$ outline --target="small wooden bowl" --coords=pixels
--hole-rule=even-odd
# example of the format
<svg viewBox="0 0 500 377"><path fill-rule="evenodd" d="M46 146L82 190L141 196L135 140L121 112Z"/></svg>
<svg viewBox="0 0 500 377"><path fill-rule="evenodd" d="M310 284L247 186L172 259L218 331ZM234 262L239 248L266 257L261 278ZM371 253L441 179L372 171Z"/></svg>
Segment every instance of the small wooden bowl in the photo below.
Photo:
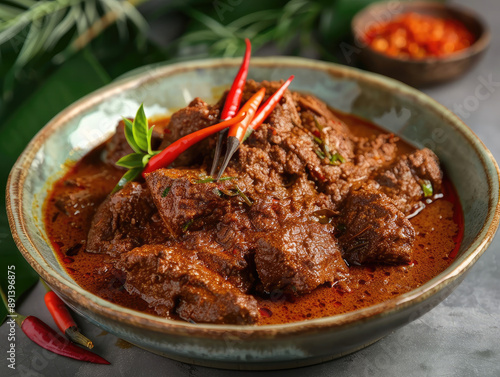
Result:
<svg viewBox="0 0 500 377"><path fill-rule="evenodd" d="M451 80L458 77L464 73L476 63L484 53L490 42L490 33L486 24L480 17L471 11L460 7L447 5L434 2L414 2L406 3L391 1L387 2L376 3L363 9L355 15L351 24L355 45L353 51L359 52L361 61L367 69L396 79L416 87L428 86ZM476 37L476 41L469 47L443 58L434 58L416 59L392 57L379 52L366 45L363 38L365 31L376 23L385 22L401 14L410 12L460 20L471 33Z"/></svg>

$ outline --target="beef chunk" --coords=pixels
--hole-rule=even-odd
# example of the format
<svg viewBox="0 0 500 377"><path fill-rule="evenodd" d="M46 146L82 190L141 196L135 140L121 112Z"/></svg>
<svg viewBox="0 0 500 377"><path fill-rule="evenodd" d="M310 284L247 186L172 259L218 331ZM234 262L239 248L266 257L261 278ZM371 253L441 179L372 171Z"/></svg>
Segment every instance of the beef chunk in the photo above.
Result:
<svg viewBox="0 0 500 377"><path fill-rule="evenodd" d="M105 161L109 163L114 165L119 159L129 154L134 153L133 149L129 145L126 139L124 129L124 123L122 119L116 127L116 131L111 138L106 144L106 148ZM163 123L155 124L153 131L151 143L153 149L157 149L160 145L162 141L163 135Z"/></svg>
<svg viewBox="0 0 500 377"><path fill-rule="evenodd" d="M256 269L265 291L270 292L276 289L282 289L299 294L310 292L321 284L343 279L349 271L342 258L337 242L332 234L327 230L327 226L312 222L310 223L289 224L272 232L263 234L256 240L255 261Z"/></svg>
<svg viewBox="0 0 500 377"><path fill-rule="evenodd" d="M228 180L217 182L200 183L200 170L159 169L146 176L146 181L154 201L167 228L173 237L178 238L188 230L202 229L204 225L216 223L218 219L226 213L236 210L243 204L239 197L228 196L224 193L232 194L236 181Z"/></svg>
<svg viewBox="0 0 500 377"><path fill-rule="evenodd" d="M401 156L390 168L381 171L375 175L374 182L370 182L371 188L378 188L392 199L396 205L403 213L408 214L419 207L419 203L424 197L423 184L432 184L433 194L437 194L441 191L442 179L442 172L439 166L439 161L436 155L430 150L426 148L410 154Z"/></svg>
<svg viewBox="0 0 500 377"><path fill-rule="evenodd" d="M187 321L210 323L241 324L254 323L258 316L257 302L253 297L242 293L216 273L208 269L196 257L195 253L181 249L157 245L148 245L135 249L123 255L119 266L126 274L125 288L130 293L138 293L159 315L168 316L175 314Z"/></svg>
<svg viewBox="0 0 500 377"><path fill-rule="evenodd" d="M144 244L157 244L167 242L169 238L166 230L145 184L131 182L118 192L109 196L99 207L94 217L88 234L87 251L95 253L104 253L115 256L133 249Z"/></svg>
<svg viewBox="0 0 500 377"><path fill-rule="evenodd" d="M168 126L165 130L162 144L159 149L164 149L175 141L189 134L212 125L218 122L219 114L219 105L211 106L199 98L195 98L188 106L174 113L171 117ZM171 166L187 166L195 162L198 157L208 155L210 150L209 145L209 140L205 140L190 148L179 156Z"/></svg>
<svg viewBox="0 0 500 377"><path fill-rule="evenodd" d="M339 220L338 228L346 228L339 240L343 250L343 257L348 263L357 265L370 264L393 264L410 263L412 255L412 247L416 233L412 225L402 212L398 210L392 201L384 193L363 189L350 193L342 210Z"/></svg>

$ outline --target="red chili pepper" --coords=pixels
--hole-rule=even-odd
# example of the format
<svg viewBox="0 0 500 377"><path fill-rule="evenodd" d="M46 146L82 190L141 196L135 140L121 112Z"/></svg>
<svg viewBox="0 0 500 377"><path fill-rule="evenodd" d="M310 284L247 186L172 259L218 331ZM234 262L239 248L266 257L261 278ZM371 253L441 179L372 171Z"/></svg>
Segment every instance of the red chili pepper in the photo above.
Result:
<svg viewBox="0 0 500 377"><path fill-rule="evenodd" d="M221 119L226 120L232 118L236 113L240 105L243 92L243 88L246 82L251 53L251 44L249 38L245 39L246 49L242 63L238 72L227 95L223 109L221 113ZM219 161L224 134L222 132L218 137L212 165L210 175L213 176L217 167Z"/></svg>
<svg viewBox="0 0 500 377"><path fill-rule="evenodd" d="M178 156L190 147L211 135L242 121L246 115L245 113L239 113L236 117L192 133L179 139L166 148L160 153L152 157L149 161L142 173L143 177L155 170L169 166Z"/></svg>
<svg viewBox="0 0 500 377"><path fill-rule="evenodd" d="M252 96L245 104L241 109L240 112L244 112L247 114L244 120L230 127L228 137L233 137L237 138L240 143L245 135L246 130L249 125L253 120L265 95L266 89L262 88Z"/></svg>
<svg viewBox="0 0 500 377"><path fill-rule="evenodd" d="M74 321L65 303L60 299L58 295L54 292L41 280L48 291L45 295L44 298L45 303L55 322L58 327L71 341L91 349L93 348L93 343L87 338L79 332L77 325Z"/></svg>
<svg viewBox="0 0 500 377"><path fill-rule="evenodd" d="M247 129L265 95L265 88L262 88L252 96L245 104L239 112L246 112L247 114L246 118L240 122L230 127L227 141L226 154L216 179L218 180L221 177L231 158L238 148L243 140Z"/></svg>
<svg viewBox="0 0 500 377"><path fill-rule="evenodd" d="M285 91L288 87L294 78L294 75L291 75L283 84L273 95L269 97L267 101L261 106L253 119L250 124L248 128L252 130L257 130L274 109L279 102L283 96Z"/></svg>
<svg viewBox="0 0 500 377"><path fill-rule="evenodd" d="M110 364L108 361L96 354L77 346L57 333L45 323L36 317L32 316L28 316L26 317L16 313L16 321L26 335L34 342L45 349L60 355L78 360L101 364Z"/></svg>
<svg viewBox="0 0 500 377"><path fill-rule="evenodd" d="M9 309L6 296L0 287L0 294L7 309L15 319L16 323L31 340L43 348L57 354L78 360L101 364L110 364L107 360L87 350L77 346L57 333L50 327L38 318L33 316L24 316Z"/></svg>
<svg viewBox="0 0 500 377"><path fill-rule="evenodd" d="M240 105L243 93L243 88L246 82L248 71L251 53L251 44L248 38L244 40L246 44L246 49L243 61L237 74L234 80L226 99L223 109L221 113L221 119L227 120L226 119L234 117L237 112Z"/></svg>

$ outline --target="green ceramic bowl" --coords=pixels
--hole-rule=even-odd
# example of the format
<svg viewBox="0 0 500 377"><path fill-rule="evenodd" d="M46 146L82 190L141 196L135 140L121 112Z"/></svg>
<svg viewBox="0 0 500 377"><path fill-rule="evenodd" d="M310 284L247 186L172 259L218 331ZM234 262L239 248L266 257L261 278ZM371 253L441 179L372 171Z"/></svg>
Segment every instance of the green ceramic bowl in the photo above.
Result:
<svg viewBox="0 0 500 377"><path fill-rule="evenodd" d="M144 102L147 114L167 113L184 106L196 95L210 102L215 100L230 83L240 63L240 59L223 59L199 61L145 69L139 73L96 91L66 109L49 122L29 144L14 166L8 180L7 201L9 221L15 241L25 258L49 285L76 311L101 328L136 345L174 359L196 364L223 368L256 369L290 368L317 363L344 355L369 345L394 330L416 319L438 304L460 283L466 273L491 242L499 222L499 176L497 164L485 146L459 118L424 94L393 80L346 67L298 58L271 57L252 60L249 77L258 80L280 80L294 74L293 90L313 93L334 108L367 118L420 147L428 146L437 153L457 190L463 207L465 219L465 234L459 255L449 268L417 289L380 304L345 314L283 325L254 326L193 324L159 318L115 305L85 291L74 282L59 263L49 245L42 220L41 207L51 183L65 172L63 166L68 159L76 160L110 136L120 116L132 116L140 103Z"/></svg>

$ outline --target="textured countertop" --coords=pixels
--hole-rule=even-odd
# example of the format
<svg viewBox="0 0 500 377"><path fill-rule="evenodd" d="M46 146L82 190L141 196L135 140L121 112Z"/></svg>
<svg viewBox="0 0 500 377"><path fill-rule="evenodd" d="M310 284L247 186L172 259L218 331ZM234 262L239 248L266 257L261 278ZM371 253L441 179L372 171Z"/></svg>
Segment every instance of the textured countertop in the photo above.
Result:
<svg viewBox="0 0 500 377"><path fill-rule="evenodd" d="M490 247L470 271L462 284L443 302L424 316L391 334L368 348L340 359L314 366L285 371L259 372L259 375L277 377L326 376L500 376L500 237L496 237ZM77 321L83 330L96 344L95 351L112 362L112 366L102 366L83 363L48 353L24 336L18 336L16 340L16 371L7 368L6 349L8 327L4 324L0 329L0 376L77 376L81 377L140 376L162 375L180 377L239 377L250 376L258 372L241 372L220 370L194 366L166 359L130 345L109 334L104 333L81 317L76 317ZM457 113L484 142L499 162L500 159L500 38L500 3L496 0L477 0L472 3L462 0L453 2L471 6L487 20L493 36L492 43L486 55L476 67L456 81L423 91ZM30 293L19 308L20 313L34 313L49 324L53 322L43 303L44 288L40 284Z"/></svg>

